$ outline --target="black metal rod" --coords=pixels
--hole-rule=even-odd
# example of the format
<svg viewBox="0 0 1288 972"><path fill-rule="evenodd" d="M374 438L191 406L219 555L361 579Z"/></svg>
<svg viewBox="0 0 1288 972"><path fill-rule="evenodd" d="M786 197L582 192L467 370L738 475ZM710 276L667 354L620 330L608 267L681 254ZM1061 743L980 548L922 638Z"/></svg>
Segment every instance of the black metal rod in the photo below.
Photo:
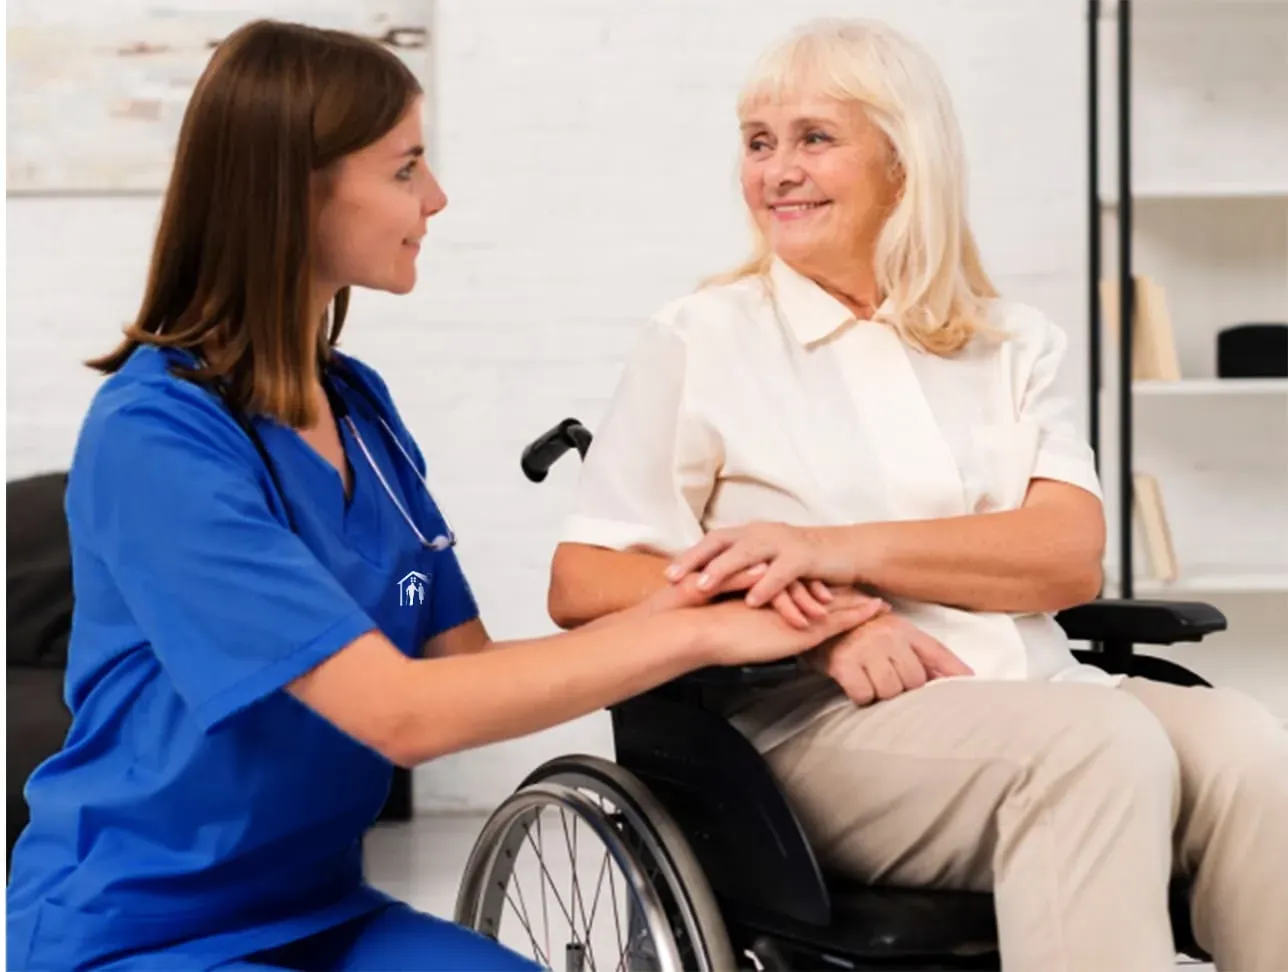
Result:
<svg viewBox="0 0 1288 972"><path fill-rule="evenodd" d="M1119 309L1119 413L1120 547L1121 598L1129 599L1133 596L1133 437L1132 337L1134 330L1134 279L1132 253L1133 221L1131 155L1131 0L1119 0L1117 21L1118 89L1118 117Z"/></svg>
<svg viewBox="0 0 1288 972"><path fill-rule="evenodd" d="M1101 341L1102 321L1100 287L1103 270L1102 259L1102 229L1099 166L1100 146L1099 131L1099 30L1101 11L1100 0L1088 0L1088 85L1088 152L1089 332L1088 360L1089 364L1089 436L1097 474L1101 469L1100 403L1102 384L1102 354Z"/></svg>

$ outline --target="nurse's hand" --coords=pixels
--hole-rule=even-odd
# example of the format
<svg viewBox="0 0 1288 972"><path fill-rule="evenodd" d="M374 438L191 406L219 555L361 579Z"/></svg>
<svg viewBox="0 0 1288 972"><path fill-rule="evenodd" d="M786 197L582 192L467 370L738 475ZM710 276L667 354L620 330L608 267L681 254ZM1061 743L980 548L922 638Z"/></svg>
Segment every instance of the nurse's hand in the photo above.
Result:
<svg viewBox="0 0 1288 972"><path fill-rule="evenodd" d="M791 622L799 625L807 617L819 617L827 584L847 585L852 579L842 557L836 556L826 528L799 527L781 523L755 522L744 526L713 531L667 566L666 577L674 583L681 583L696 575L698 590L717 590L723 588L731 577L740 575L754 565L764 565L764 571L748 592L747 603L754 608L770 603Z"/></svg>
<svg viewBox="0 0 1288 972"><path fill-rule="evenodd" d="M723 666L763 663L797 655L859 627L871 618L873 599L851 590L834 590L822 616L810 619L804 628L791 625L774 609L749 607L740 599L694 609L693 614L699 626L699 641L705 648L711 664Z"/></svg>
<svg viewBox="0 0 1288 972"><path fill-rule="evenodd" d="M766 574L769 565L760 563L738 572L715 588L703 587L698 575L691 573L657 592L640 605L641 610L647 613L701 605L729 594L750 590ZM809 629L812 621L824 618L830 613L828 606L835 596L831 588L819 580L794 582L771 600L770 605L790 626L803 630ZM859 624L889 611L889 605L879 598L869 596L847 589L847 596L855 599L855 605L863 607L865 615Z"/></svg>
<svg viewBox="0 0 1288 972"><path fill-rule="evenodd" d="M811 665L836 681L851 700L861 706L888 699L920 687L935 678L972 675L973 671L945 646L906 620L891 614L858 627L812 652L808 660Z"/></svg>

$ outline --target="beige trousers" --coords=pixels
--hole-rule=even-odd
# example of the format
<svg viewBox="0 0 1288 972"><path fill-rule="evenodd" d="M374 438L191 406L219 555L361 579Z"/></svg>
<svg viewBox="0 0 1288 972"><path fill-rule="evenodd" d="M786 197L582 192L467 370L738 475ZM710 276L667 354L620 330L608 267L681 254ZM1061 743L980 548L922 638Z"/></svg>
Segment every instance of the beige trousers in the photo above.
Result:
<svg viewBox="0 0 1288 972"><path fill-rule="evenodd" d="M1154 972L1175 967L1166 891L1173 871L1193 877L1192 917L1196 938L1223 970L1288 970L1288 733L1264 707L1229 689L1186 688L1129 678L1119 689L1091 684L950 681L870 706L836 710L765 754L824 865L861 879L896 885L994 891L1003 967L1030 972Z"/></svg>

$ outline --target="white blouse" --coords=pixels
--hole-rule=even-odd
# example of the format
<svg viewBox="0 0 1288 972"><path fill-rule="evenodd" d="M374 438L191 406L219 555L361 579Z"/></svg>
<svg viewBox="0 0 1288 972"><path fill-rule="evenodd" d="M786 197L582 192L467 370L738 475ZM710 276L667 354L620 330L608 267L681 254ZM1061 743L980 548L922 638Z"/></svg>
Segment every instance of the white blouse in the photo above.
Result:
<svg viewBox="0 0 1288 972"><path fill-rule="evenodd" d="M855 318L850 310L809 279L776 260L767 276L701 290L665 307L649 322L622 378L582 469L578 500L560 539L614 549L676 555L713 529L764 520L811 526L946 517L1018 508L1032 478L1061 479L1101 497L1091 451L1072 424L1072 399L1060 388L1066 334L1040 312L1019 303L995 299L988 308L991 323L1012 335L1003 342L976 341L949 359L911 348L888 325ZM1115 683L1119 678L1076 662L1066 636L1051 615L978 612L890 597L893 610L944 643L984 679L1059 679ZM796 681L736 698L726 714L764 752L818 716L850 702L829 679L804 671Z"/></svg>

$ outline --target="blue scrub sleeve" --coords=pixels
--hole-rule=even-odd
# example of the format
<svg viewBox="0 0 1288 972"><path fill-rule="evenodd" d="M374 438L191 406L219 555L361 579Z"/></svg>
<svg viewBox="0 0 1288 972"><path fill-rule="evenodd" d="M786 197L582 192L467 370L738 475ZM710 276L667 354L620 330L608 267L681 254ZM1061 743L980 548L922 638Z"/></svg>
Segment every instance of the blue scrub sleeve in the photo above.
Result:
<svg viewBox="0 0 1288 972"><path fill-rule="evenodd" d="M180 694L206 729L294 680L376 625L307 547L270 508L263 464L249 439L213 398L196 388L179 387L112 410L95 429L87 429L69 480L68 517L80 543L106 564L124 602Z"/></svg>

